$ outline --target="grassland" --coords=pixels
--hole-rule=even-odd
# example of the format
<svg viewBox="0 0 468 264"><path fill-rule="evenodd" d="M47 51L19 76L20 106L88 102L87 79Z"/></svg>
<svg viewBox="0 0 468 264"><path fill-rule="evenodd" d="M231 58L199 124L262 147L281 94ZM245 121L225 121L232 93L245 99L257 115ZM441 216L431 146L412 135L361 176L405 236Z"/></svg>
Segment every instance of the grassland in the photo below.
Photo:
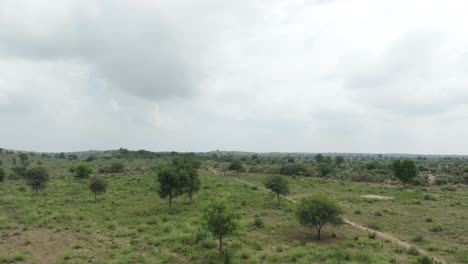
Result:
<svg viewBox="0 0 468 264"><path fill-rule="evenodd" d="M300 226L294 216L294 204L283 199L281 207L276 206L276 197L272 194L235 180L234 176L260 186L267 175L247 174L223 176L207 169L200 170L202 187L191 204L185 195L174 200L174 211L169 211L167 201L159 198L156 192L156 173L150 169L157 161L139 160L125 161L128 171L124 173L101 175L109 184L107 193L100 195L96 202L87 187L87 182L74 179L67 170L75 161L53 160L43 162L51 170L53 175L48 188L37 196L30 191L23 180L8 180L0 184L0 263L215 263L222 262L217 255L217 242L203 229L202 214L211 201L222 199L227 201L242 215L241 228L236 235L227 238L225 248L233 252L233 263L416 263L421 257L413 250L407 250L396 244L348 225L325 228L322 241L317 242L313 231ZM315 194L325 194L337 200L344 209L346 219L392 235L427 250L431 256L436 256L448 263L468 263L468 227L466 219L468 215L468 195L465 189L450 191L438 189L400 189L394 186L308 177L288 177L291 189L291 198L297 200L305 196ZM362 198L367 194L391 196L393 200L382 200ZM99 159L90 163L96 168L112 161Z"/></svg>

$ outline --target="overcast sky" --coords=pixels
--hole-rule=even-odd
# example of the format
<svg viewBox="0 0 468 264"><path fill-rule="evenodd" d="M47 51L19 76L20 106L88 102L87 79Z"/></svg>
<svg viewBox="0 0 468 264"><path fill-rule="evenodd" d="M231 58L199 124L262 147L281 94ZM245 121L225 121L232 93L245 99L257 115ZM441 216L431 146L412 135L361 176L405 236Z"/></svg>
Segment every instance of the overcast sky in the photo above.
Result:
<svg viewBox="0 0 468 264"><path fill-rule="evenodd" d="M122 0L1 0L0 5L0 147L36 151L67 151L117 148L188 151L233 150L253 151L413 153L468 154L468 1L356 0L243 0L231 1L209 0L164 1Z"/></svg>

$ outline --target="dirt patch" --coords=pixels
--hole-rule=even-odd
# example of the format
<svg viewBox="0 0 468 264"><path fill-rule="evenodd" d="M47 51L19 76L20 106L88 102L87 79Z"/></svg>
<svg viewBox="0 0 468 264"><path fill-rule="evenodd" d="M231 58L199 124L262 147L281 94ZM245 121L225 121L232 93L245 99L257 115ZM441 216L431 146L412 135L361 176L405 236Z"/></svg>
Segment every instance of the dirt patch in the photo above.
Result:
<svg viewBox="0 0 468 264"><path fill-rule="evenodd" d="M6 243L0 247L0 254L9 254L19 252L23 252L28 253L28 262L41 263L56 263L63 254L65 249L73 240L73 236L62 232L60 233L53 231L54 230L39 228L41 229L36 229L18 232L11 233L5 240Z"/></svg>
<svg viewBox="0 0 468 264"><path fill-rule="evenodd" d="M387 200L392 200L395 198L390 196L385 196L369 194L370 195L363 195L360 197L370 199Z"/></svg>

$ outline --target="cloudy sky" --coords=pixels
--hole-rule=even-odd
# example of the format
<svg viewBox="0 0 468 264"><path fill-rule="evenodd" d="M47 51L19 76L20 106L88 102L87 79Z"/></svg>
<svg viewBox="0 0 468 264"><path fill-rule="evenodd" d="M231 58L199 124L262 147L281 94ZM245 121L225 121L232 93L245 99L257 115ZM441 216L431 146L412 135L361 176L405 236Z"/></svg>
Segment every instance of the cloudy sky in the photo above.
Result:
<svg viewBox="0 0 468 264"><path fill-rule="evenodd" d="M201 0L146 1L140 0L1 0L0 5L0 147L36 151L67 151L124 147L132 149L191 151L230 150L259 151L413 153L468 154L468 5L467 1L395 0L241 0L235 1Z"/></svg>

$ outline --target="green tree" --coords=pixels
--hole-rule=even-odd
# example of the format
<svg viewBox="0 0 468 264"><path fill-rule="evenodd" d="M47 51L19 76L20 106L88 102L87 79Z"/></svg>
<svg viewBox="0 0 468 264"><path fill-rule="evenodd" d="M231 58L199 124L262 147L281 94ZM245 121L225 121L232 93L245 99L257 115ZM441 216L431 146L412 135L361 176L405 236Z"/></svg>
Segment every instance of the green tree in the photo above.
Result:
<svg viewBox="0 0 468 264"><path fill-rule="evenodd" d="M335 173L335 167L333 165L329 164L320 164L318 170L319 168L319 172L322 177L325 177L331 174Z"/></svg>
<svg viewBox="0 0 468 264"><path fill-rule="evenodd" d="M307 173L307 169L304 165L300 164L286 164L281 167L279 173L285 175L296 175L305 174Z"/></svg>
<svg viewBox="0 0 468 264"><path fill-rule="evenodd" d="M159 185L158 188L158 192L159 196L163 199L168 198L169 208L172 209L172 199L178 196L183 193L186 186L186 175L179 172L173 164L169 164L160 168L157 175L157 181Z"/></svg>
<svg viewBox="0 0 468 264"><path fill-rule="evenodd" d="M38 166L39 167L34 167L29 169L26 174L26 179L28 184L31 188L37 194L39 189L40 190L44 189L48 186L47 185L49 179L49 175L48 172L44 167Z"/></svg>
<svg viewBox="0 0 468 264"><path fill-rule="evenodd" d="M125 166L122 162L116 161L117 162L113 162L110 167L110 172L115 173L123 172L125 167Z"/></svg>
<svg viewBox="0 0 468 264"><path fill-rule="evenodd" d="M297 209L296 214L300 224L307 227L311 227L315 228L317 232L317 237L319 241L322 228L327 224L336 225L342 224L343 220L340 216L344 213L339 206L333 201L323 196L313 197L303 198L300 202Z"/></svg>
<svg viewBox="0 0 468 264"><path fill-rule="evenodd" d="M28 154L26 153L20 153L19 155L20 161L23 167L27 167L29 165L28 158Z"/></svg>
<svg viewBox="0 0 468 264"><path fill-rule="evenodd" d="M337 164L338 166L344 163L345 162L345 158L342 156L336 156L335 159L336 166Z"/></svg>
<svg viewBox="0 0 468 264"><path fill-rule="evenodd" d="M238 175L239 173L243 168L243 165L241 161L240 160L236 160L232 162L231 163L228 168L229 170L233 170L237 172Z"/></svg>
<svg viewBox="0 0 468 264"><path fill-rule="evenodd" d="M74 173L76 178L79 179L83 179L88 178L91 173L92 173L92 169L91 168L88 164L84 163L81 163L75 168Z"/></svg>
<svg viewBox="0 0 468 264"><path fill-rule="evenodd" d="M196 156L192 154L187 154L183 155L180 155L173 158L172 163L176 169L177 173L181 175L179 176L184 179L185 185L184 191L187 192L191 203L192 201L192 197L195 192L199 191L201 184L198 173L198 169L200 168L201 164L200 160L196 158Z"/></svg>
<svg viewBox="0 0 468 264"><path fill-rule="evenodd" d="M392 164L392 169L395 176L397 178L401 181L404 185L413 181L413 179L417 176L418 172L416 164L414 160L410 159L406 159L402 160L398 159L399 160L395 160Z"/></svg>
<svg viewBox="0 0 468 264"><path fill-rule="evenodd" d="M5 172L3 168L0 168L0 182L4 181L5 177Z"/></svg>
<svg viewBox="0 0 468 264"><path fill-rule="evenodd" d="M319 153L320 154L318 154L314 157L317 163L321 163L325 161L325 159L323 155Z"/></svg>
<svg viewBox="0 0 468 264"><path fill-rule="evenodd" d="M224 237L229 235L233 233L238 229L240 216L237 214L223 202L213 202L206 210L205 208L204 218L207 228L212 234L215 237L219 240L219 254L222 254L222 242Z"/></svg>
<svg viewBox="0 0 468 264"><path fill-rule="evenodd" d="M96 201L97 194L105 193L107 190L107 184L103 179L96 177L92 177L90 180L89 187L90 191L94 194L94 198Z"/></svg>
<svg viewBox="0 0 468 264"><path fill-rule="evenodd" d="M277 195L278 207L280 204L280 195L285 195L289 194L289 188L287 180L282 176L275 175L277 176L271 176L264 182L265 187L269 189Z"/></svg>

